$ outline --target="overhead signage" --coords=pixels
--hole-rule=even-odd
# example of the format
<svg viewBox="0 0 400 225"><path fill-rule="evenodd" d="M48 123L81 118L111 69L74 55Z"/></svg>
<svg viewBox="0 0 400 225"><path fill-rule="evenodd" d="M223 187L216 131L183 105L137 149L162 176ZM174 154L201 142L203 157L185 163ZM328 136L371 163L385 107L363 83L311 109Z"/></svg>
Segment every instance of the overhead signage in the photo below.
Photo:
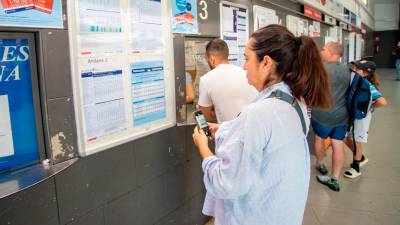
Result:
<svg viewBox="0 0 400 225"><path fill-rule="evenodd" d="M343 9L342 11L343 6L336 0L302 0L299 2L303 2L305 6L306 5L312 6L312 7L332 16L339 19L343 19L342 14L343 16Z"/></svg>
<svg viewBox="0 0 400 225"><path fill-rule="evenodd" d="M335 18L332 17L325 14L323 15L324 19L323 21L328 24L335 26L336 26L336 22L337 23Z"/></svg>
<svg viewBox="0 0 400 225"><path fill-rule="evenodd" d="M306 5L304 5L304 15L318 21L322 21L322 15L321 11L318 10L310 6Z"/></svg>
<svg viewBox="0 0 400 225"><path fill-rule="evenodd" d="M348 31L352 31L352 26L344 22L339 22L340 27L344 30Z"/></svg>
<svg viewBox="0 0 400 225"><path fill-rule="evenodd" d="M352 12L350 12L350 23L354 26L358 25L357 24L357 18L356 14L355 14Z"/></svg>
<svg viewBox="0 0 400 225"><path fill-rule="evenodd" d="M344 6L343 11L343 17L344 21L348 22L349 24L350 22L350 11L346 8Z"/></svg>

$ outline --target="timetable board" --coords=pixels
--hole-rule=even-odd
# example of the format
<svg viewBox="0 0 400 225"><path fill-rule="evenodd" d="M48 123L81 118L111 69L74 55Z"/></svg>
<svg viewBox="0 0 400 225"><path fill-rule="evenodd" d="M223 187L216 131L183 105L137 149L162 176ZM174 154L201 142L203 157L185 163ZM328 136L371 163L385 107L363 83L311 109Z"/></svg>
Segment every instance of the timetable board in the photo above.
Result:
<svg viewBox="0 0 400 225"><path fill-rule="evenodd" d="M171 25L170 1L154 0L81 0L79 1L68 1L70 41L72 47L71 54L75 111L77 123L78 134L79 154L85 156L119 145L176 125L175 106L175 99Z"/></svg>
<svg viewBox="0 0 400 225"><path fill-rule="evenodd" d="M228 57L230 63L239 66L243 66L245 60L243 55L246 44L249 38L249 10L247 6L239 4L232 3L227 1L222 1L220 7L221 34L221 38L227 43L229 50L229 59Z"/></svg>

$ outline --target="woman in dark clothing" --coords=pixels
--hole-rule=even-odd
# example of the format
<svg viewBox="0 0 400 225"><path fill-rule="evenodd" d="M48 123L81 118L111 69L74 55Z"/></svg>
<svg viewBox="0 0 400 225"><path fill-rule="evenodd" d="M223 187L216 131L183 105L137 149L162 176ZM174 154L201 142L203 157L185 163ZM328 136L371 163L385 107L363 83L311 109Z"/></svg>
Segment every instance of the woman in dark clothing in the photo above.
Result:
<svg viewBox="0 0 400 225"><path fill-rule="evenodd" d="M396 64L395 64L396 66L397 76L396 80L399 81L400 81L400 40L397 44L396 48L392 51L392 53L396 58Z"/></svg>

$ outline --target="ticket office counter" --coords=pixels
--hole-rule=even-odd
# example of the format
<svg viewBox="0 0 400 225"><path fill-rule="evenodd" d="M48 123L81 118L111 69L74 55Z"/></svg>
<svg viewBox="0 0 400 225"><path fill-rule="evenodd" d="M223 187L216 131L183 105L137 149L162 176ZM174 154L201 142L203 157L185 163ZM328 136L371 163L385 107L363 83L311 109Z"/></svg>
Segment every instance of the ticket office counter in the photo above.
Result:
<svg viewBox="0 0 400 225"><path fill-rule="evenodd" d="M209 66L205 57L205 48L208 42L215 37L183 37L184 55L184 69L185 73L183 77L184 81L184 105L178 115L179 119L178 125L194 125L195 121L193 116L193 112L197 109L197 107L199 96L199 86L200 78L212 69Z"/></svg>
<svg viewBox="0 0 400 225"><path fill-rule="evenodd" d="M190 132L191 127L196 123L192 115L195 110L198 102L200 77L207 73L210 69L205 58L205 48L207 43L212 39L220 37L220 2L212 0L202 0L197 2L198 16L198 31L195 33L174 33L173 36L174 58L175 84L176 88L176 119L178 127L187 126L187 132Z"/></svg>
<svg viewBox="0 0 400 225"><path fill-rule="evenodd" d="M47 47L57 42L63 41L66 32L62 30L42 32L37 29L12 29L5 28L0 33L0 119L0 199L6 197L46 180L73 164L76 160L74 152L67 152L68 158L60 155L56 156L50 143L46 141L46 134L53 132L52 125L59 120L71 127L70 117L65 117L65 113L57 113L57 117L52 117L52 124L49 126L49 111L52 116L53 111L48 109L49 105L48 99L51 88L45 86L46 79L44 70L46 66L46 75L51 73L53 79L58 76L53 74L47 65L42 61L50 52ZM64 71L64 67L68 67L68 63L59 61L65 56L53 55L51 59L62 64L49 65L57 69L59 76L64 76L64 72L68 74L68 69ZM65 142L71 141L70 137L72 133L63 135L59 143L63 146L71 146ZM53 52L59 48L68 48L68 46L62 46L58 44L57 47L51 48ZM44 38L48 41L45 45L39 45ZM63 101L65 98L59 97L56 101ZM62 110L69 106L63 103ZM56 130L65 129L60 126ZM64 84L64 89L68 86ZM73 160L68 160L69 156Z"/></svg>
<svg viewBox="0 0 400 225"><path fill-rule="evenodd" d="M35 43L34 34L30 33L8 33L2 32L0 35L0 50L1 58L0 65L1 67L0 80L0 173L2 173L38 163L40 160L45 158L41 112L37 71Z"/></svg>
<svg viewBox="0 0 400 225"><path fill-rule="evenodd" d="M202 76L211 70L205 57L205 48L208 42L216 38L228 39L226 41L230 49L230 54L229 59L232 63L237 62L243 58L243 54L244 46L252 29L250 25L252 21L252 2L243 0L216 1L212 0L202 0L198 2L198 32L189 34L179 33L175 33L173 37L174 51L174 62L176 81L176 99L177 109L176 113L178 126L192 126L196 123L192 114L196 109L198 103L199 93L199 83ZM242 25L242 29L236 28Z"/></svg>

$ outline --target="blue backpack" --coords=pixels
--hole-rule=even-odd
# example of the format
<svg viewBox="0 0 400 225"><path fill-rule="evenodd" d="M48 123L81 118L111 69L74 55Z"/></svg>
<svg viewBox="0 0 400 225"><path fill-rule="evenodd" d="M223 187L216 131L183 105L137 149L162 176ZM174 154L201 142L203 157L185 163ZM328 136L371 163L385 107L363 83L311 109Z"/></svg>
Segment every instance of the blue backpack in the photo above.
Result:
<svg viewBox="0 0 400 225"><path fill-rule="evenodd" d="M367 80L357 73L353 71L354 73L354 77L351 83L350 88L347 95L347 108L349 113L350 119L350 121L354 121L354 119L362 119L366 117L368 112L371 98L371 94L369 84Z"/></svg>

